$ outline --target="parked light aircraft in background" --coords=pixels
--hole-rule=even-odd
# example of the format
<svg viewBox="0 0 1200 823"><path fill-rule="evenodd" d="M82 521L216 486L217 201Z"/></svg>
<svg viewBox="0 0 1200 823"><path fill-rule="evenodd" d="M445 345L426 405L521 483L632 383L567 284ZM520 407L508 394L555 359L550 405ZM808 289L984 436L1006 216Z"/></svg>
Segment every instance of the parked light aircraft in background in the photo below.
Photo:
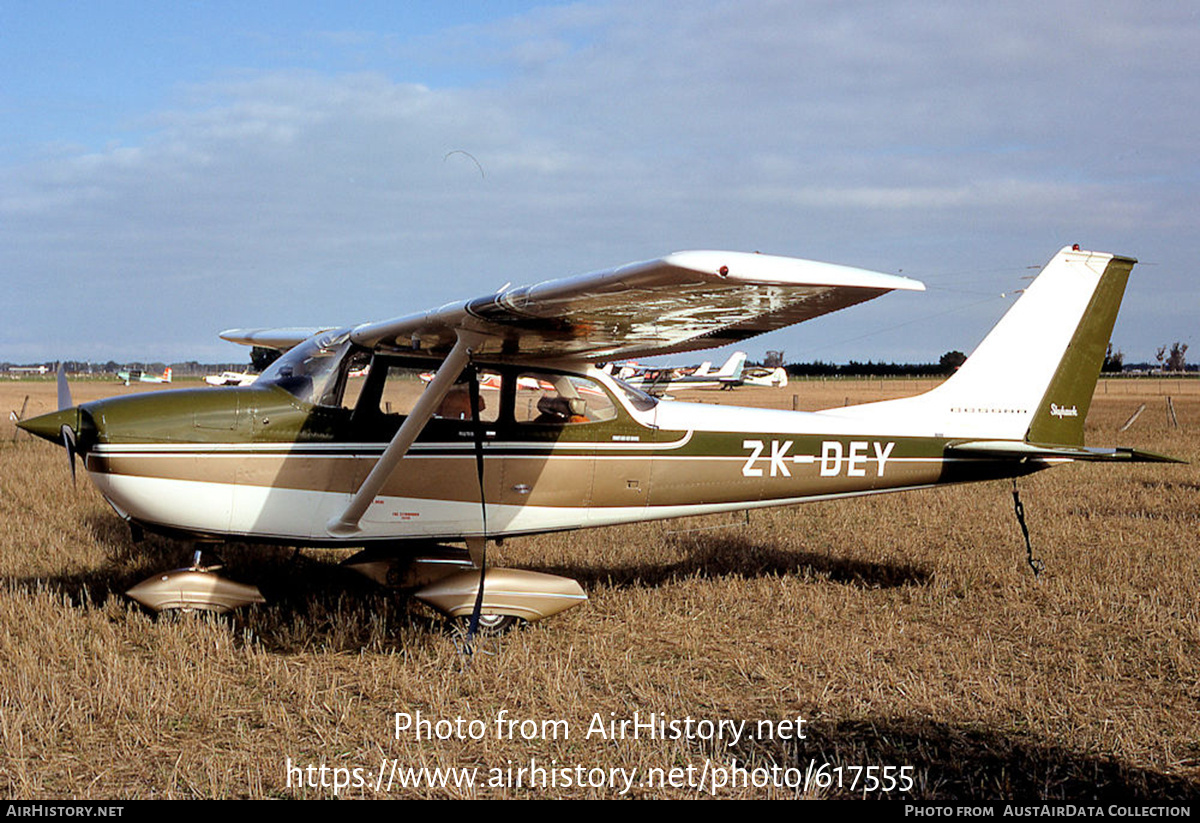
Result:
<svg viewBox="0 0 1200 823"><path fill-rule="evenodd" d="M781 367L772 368L760 367L749 367L742 370L742 385L773 387L782 388L788 385L787 371Z"/></svg>
<svg viewBox="0 0 1200 823"><path fill-rule="evenodd" d="M204 377L205 383L211 386L219 387L230 386L247 386L253 383L259 375L252 373L247 369L242 372L225 371L218 375L208 375Z"/></svg>
<svg viewBox="0 0 1200 823"><path fill-rule="evenodd" d="M795 259L719 251L685 252L587 275L515 288L391 320L328 330L230 330L222 338L287 351L249 387L155 392L72 405L62 378L59 411L21 422L21 427L82 454L88 474L119 515L136 527L201 541L269 541L301 546L370 547L353 562L381 578L415 589L415 596L454 619L471 614L488 626L542 618L587 599L575 580L486 565L486 541L527 534L762 507L1025 475L1065 462L1171 460L1134 449L1084 447L1084 421L1133 259L1074 248L1059 251L953 377L923 395L811 413L662 401L609 376L593 363L724 346L899 290L924 289L908 278ZM155 577L130 592L154 608L224 608L255 599L196 560L192 568ZM349 373L365 368L365 380L348 380Z"/></svg>
<svg viewBox="0 0 1200 823"><path fill-rule="evenodd" d="M717 372L711 372L711 362L707 361L692 372L675 367L644 367L621 378L627 383L652 395L660 396L669 390L700 389L731 389L742 383L742 375L747 356L745 352L739 351L733 354Z"/></svg>
<svg viewBox="0 0 1200 823"><path fill-rule="evenodd" d="M125 370L117 372L118 379L122 380L126 386L136 382L153 383L172 383L172 369L168 366L161 375L156 375L148 374L141 370L133 369Z"/></svg>
<svg viewBox="0 0 1200 823"><path fill-rule="evenodd" d="M601 366L602 370L608 374L613 375L627 383L633 378L640 376L653 368L632 360L619 364L608 363ZM674 368L673 372L679 375L690 375L699 376L711 374L713 364L711 360L707 360L695 367L682 367Z"/></svg>

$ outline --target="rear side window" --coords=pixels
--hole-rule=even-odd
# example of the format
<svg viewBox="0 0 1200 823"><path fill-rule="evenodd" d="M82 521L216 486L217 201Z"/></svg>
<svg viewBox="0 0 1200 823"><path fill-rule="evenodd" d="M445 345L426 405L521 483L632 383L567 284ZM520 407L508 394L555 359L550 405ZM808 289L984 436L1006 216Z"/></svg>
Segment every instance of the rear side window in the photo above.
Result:
<svg viewBox="0 0 1200 823"><path fill-rule="evenodd" d="M517 377L514 408L514 420L520 424L549 425L563 426L601 422L614 419L617 415L614 402L601 385L589 379L577 376L536 372L522 372Z"/></svg>

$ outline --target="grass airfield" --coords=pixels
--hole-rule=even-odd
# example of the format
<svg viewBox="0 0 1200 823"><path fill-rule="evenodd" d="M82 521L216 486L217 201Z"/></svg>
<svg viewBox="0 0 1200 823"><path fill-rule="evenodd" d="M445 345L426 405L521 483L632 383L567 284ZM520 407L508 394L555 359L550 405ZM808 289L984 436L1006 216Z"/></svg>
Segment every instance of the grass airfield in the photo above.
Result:
<svg viewBox="0 0 1200 823"><path fill-rule="evenodd" d="M352 552L230 545L221 550L227 576L259 585L270 603L225 616L148 616L120 593L149 575L185 564L191 547L153 536L138 544L84 476L73 491L63 452L0 423L0 793L9 798L571 797L889 797L894 799L1161 803L1200 800L1200 386L1196 379L1101 380L1087 422L1088 444L1133 446L1182 457L1191 465L1067 465L1019 481L1041 579L1032 577L1007 480L703 518L514 539L489 549L489 563L565 574L580 580L591 601L563 615L483 643L469 662L434 615L335 565ZM778 389L678 393L679 399L813 409L912 394L935 383L917 380L813 380ZM738 741L587 733L597 726L634 718L746 723ZM31 416L55 408L53 381L4 381L0 404ZM867 766L911 767L911 791L863 791ZM396 769L477 769L475 786L416 775L420 785L399 787ZM76 401L158 387L82 381L72 386ZM436 721L430 741L396 729L396 714ZM755 785L774 768L808 774L809 786ZM758 733L760 721L778 724L802 717L804 733ZM530 787L517 770L541 766L556 785ZM301 781L287 766L327 768ZM335 774L353 780L355 768L366 780L334 789ZM1147 408L1125 432L1117 432L1142 403Z"/></svg>

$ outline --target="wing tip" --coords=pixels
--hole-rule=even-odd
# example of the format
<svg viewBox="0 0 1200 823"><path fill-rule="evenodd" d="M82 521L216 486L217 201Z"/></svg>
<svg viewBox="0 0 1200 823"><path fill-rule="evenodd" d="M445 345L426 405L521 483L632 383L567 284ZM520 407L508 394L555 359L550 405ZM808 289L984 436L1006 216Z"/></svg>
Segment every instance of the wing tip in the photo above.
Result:
<svg viewBox="0 0 1200 823"><path fill-rule="evenodd" d="M328 330L332 327L313 327L311 328L258 328L250 329L238 328L221 331L218 335L221 339L242 345L276 349L286 351L315 334Z"/></svg>
<svg viewBox="0 0 1200 823"><path fill-rule="evenodd" d="M926 291L925 284L912 278L844 265L793 257L750 252L711 250L686 250L671 253L660 259L665 264L720 278L734 278L749 282L791 284L835 285L892 290Z"/></svg>

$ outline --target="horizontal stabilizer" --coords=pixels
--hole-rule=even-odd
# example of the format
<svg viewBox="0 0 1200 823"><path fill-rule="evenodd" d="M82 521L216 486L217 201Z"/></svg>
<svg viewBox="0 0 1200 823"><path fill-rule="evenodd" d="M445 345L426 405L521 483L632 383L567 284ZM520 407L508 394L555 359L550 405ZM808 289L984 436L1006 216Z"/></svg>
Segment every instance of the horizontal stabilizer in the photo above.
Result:
<svg viewBox="0 0 1200 823"><path fill-rule="evenodd" d="M947 453L959 453L975 457L992 457L1000 459L1049 459L1102 462L1153 462L1184 463L1188 461L1143 450L1119 447L1097 447L1093 448L1055 445L1045 445L1016 441L970 441L949 445Z"/></svg>

